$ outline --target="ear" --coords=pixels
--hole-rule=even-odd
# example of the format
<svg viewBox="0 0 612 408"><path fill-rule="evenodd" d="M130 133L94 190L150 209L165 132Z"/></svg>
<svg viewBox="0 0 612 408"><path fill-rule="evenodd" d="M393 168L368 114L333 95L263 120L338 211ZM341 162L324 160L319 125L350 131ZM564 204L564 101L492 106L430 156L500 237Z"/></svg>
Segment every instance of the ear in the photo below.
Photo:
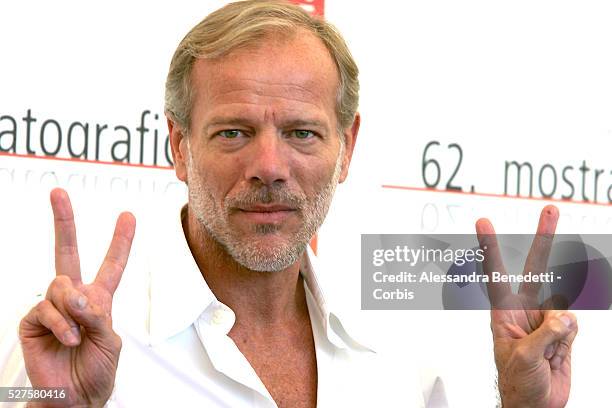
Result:
<svg viewBox="0 0 612 408"><path fill-rule="evenodd" d="M360 115L357 111L352 125L343 131L343 135L345 139L345 149L341 173L339 180L340 183L346 179L348 175L348 171L356 142L359 129L360 125Z"/></svg>
<svg viewBox="0 0 612 408"><path fill-rule="evenodd" d="M183 182L187 182L187 160L188 160L186 136L181 129L171 118L166 114L171 148L175 171L177 178Z"/></svg>

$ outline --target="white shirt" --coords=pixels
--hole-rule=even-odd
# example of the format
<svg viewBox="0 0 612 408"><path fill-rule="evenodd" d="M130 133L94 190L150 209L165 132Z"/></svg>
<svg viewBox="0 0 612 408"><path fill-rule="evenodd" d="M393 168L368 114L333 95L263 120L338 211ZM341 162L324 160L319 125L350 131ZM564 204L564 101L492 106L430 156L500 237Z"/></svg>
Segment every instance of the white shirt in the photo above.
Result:
<svg viewBox="0 0 612 408"><path fill-rule="evenodd" d="M114 298L113 311L113 325L123 342L113 393L106 406L111 407L154 407L185 406L251 408L273 408L276 404L248 361L228 335L235 321L235 314L229 307L218 301L204 280L187 244L179 217L173 218L170 222L155 226L155 238L146 232L136 239L129 262ZM405 376L390 375L385 365L374 352L353 339L344 328L338 316L330 311L322 288L315 275L316 259L309 249L304 255L300 266L314 338L318 374L317 407L446 407L443 386L438 378L424 385L415 367L406 367ZM3 341L0 348L0 365L5 368L0 375L0 385L27 386L28 382L16 334L11 341Z"/></svg>

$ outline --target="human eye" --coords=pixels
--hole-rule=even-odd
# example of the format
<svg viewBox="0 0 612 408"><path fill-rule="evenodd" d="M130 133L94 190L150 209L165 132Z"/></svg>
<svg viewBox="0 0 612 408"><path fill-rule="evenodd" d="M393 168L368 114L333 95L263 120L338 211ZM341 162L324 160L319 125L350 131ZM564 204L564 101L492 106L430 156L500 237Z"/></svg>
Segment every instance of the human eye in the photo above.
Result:
<svg viewBox="0 0 612 408"><path fill-rule="evenodd" d="M291 132L292 136L293 136L297 139L304 140L312 138L316 136L315 132L308 130L300 129L296 129Z"/></svg>
<svg viewBox="0 0 612 408"><path fill-rule="evenodd" d="M217 135L223 138L228 139L234 139L242 135L242 131L235 129L231 129L227 130L223 130L217 133Z"/></svg>

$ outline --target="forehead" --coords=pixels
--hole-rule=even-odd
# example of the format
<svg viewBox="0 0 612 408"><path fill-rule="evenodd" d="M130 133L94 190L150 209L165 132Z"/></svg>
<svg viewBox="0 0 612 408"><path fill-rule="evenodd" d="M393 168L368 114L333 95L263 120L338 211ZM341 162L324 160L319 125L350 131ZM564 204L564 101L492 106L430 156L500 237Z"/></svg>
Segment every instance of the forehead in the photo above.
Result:
<svg viewBox="0 0 612 408"><path fill-rule="evenodd" d="M225 56L214 59L197 59L192 70L192 83L194 87L194 108L203 109L210 108L217 104L227 104L233 101L249 104L284 102L310 105L334 111L339 84L338 70L329 52L321 40L311 33L304 30L298 30L292 35L269 34L260 39L256 44L234 50Z"/></svg>

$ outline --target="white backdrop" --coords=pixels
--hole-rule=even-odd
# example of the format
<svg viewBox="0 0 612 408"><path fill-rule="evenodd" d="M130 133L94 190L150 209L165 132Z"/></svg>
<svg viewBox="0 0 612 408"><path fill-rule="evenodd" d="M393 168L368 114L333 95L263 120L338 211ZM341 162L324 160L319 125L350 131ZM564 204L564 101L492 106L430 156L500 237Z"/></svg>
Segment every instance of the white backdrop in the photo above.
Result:
<svg viewBox="0 0 612 408"><path fill-rule="evenodd" d="M499 233L529 233L535 230L538 214L545 201L492 196L504 194L505 161L530 162L534 172L533 196L538 197L553 192L553 167L558 180L553 199L569 195L575 201L594 200L597 183L597 202L606 205L612 174L612 5L604 1L449 1L419 2L326 0L325 14L345 36L360 67L362 124L349 179L341 186L319 238L319 252L327 284L337 288L342 308L363 337L379 348L403 353L441 371L453 407L491 407L494 403L494 370L487 312L360 312L360 233L471 233L477 217L490 217ZM96 126L106 125L98 140L99 160L111 160L112 144L126 137L119 125L131 130L131 162L139 162L141 114L147 109L144 162L152 165L157 131L157 162L164 165L163 85L172 53L187 30L224 1L102 3L23 1L0 6L0 114L0 132L12 130L12 118L16 119L16 153L27 153L26 113L30 110L30 148L43 155L39 132L44 122L53 118L63 130L63 147L57 156L67 157L67 131L73 121L89 124L88 159L95 158ZM52 218L47 194L57 184L69 190L75 209L84 271L96 272L119 211L132 210L142 224L152 217L167 216L167 207L184 200L184 191L171 170L104 165L0 156L0 302L3 327L29 301L33 292L43 292L52 277ZM609 312L578 312L580 332L575 343L573 383L569 407L611 406L612 398L606 391L612 324ZM611 206L557 201L561 212L560 233L602 233L612 231ZM422 170L424 147L433 140L441 144L428 149L427 158L438 160L442 173L437 187L442 190L459 166L450 184L478 194L457 194L390 188L382 186L425 187ZM58 137L52 122L45 127L44 148L53 150ZM83 133L74 128L73 150L83 151ZM430 184L438 178L430 165L425 177ZM0 147L8 148L10 135L0 136ZM516 180L509 177L509 193L515 196ZM447 147L454 143L460 146L463 159L458 167L458 148ZM118 144L113 152L123 156L126 146ZM540 170L547 164L541 184L537 184ZM561 177L567 166L566 174L575 191ZM525 178L521 195L529 194ZM584 160L590 171L580 171Z"/></svg>

